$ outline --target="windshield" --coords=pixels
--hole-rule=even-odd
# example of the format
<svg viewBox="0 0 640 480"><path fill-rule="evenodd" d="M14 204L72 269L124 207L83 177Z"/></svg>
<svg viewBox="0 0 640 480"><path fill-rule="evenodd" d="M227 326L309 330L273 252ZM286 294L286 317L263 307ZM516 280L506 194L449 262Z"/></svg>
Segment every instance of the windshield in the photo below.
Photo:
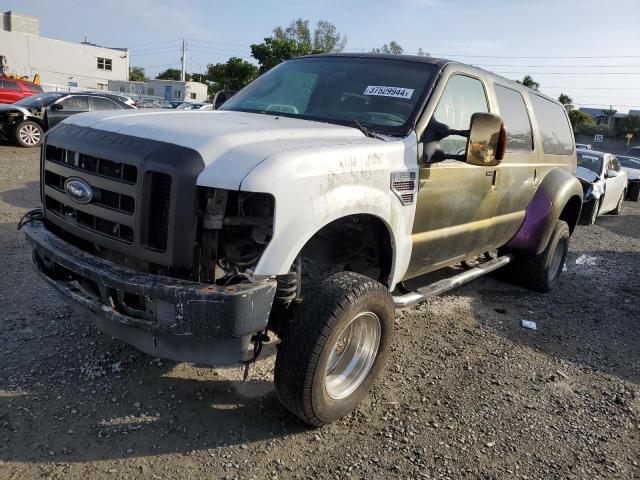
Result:
<svg viewBox="0 0 640 480"><path fill-rule="evenodd" d="M598 175L600 175L602 171L603 159L597 156L593 155L582 154L578 156L577 161L577 165L590 170Z"/></svg>
<svg viewBox="0 0 640 480"><path fill-rule="evenodd" d="M618 156L615 158L617 158L622 166L626 168L636 169L640 169L640 158L629 157L623 156Z"/></svg>
<svg viewBox="0 0 640 480"><path fill-rule="evenodd" d="M349 125L354 124L354 119L366 127L382 133L407 135L438 70L435 65L424 63L381 58L325 57L306 57L285 62L266 73L224 103L220 110L244 111L286 116Z"/></svg>
<svg viewBox="0 0 640 480"><path fill-rule="evenodd" d="M45 106L47 106L52 103L57 99L61 97L61 94L57 93L42 93L44 94L35 95L25 98L14 103L14 105L21 106L25 108L39 108Z"/></svg>

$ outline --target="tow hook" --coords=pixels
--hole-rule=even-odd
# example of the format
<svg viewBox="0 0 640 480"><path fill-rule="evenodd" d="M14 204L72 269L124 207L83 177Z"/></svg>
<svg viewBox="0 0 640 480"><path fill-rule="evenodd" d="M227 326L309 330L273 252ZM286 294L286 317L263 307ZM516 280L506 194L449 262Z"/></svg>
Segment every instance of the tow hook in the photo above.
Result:
<svg viewBox="0 0 640 480"><path fill-rule="evenodd" d="M263 332L259 332L254 335L251 340L253 344L253 355L251 359L243 362L244 366L243 381L246 381L248 378L250 367L257 359L261 352L263 347L263 343L271 340L267 333L267 329Z"/></svg>

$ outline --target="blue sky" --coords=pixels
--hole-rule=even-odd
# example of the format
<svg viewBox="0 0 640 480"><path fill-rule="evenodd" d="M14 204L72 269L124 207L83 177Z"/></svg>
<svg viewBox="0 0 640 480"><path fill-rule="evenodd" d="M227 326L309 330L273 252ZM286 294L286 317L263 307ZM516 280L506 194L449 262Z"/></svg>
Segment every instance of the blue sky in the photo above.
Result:
<svg viewBox="0 0 640 480"><path fill-rule="evenodd" d="M633 108L640 109L640 0L403 0L370 0L366 2L329 0L315 2L258 0L229 1L104 0L100 2L81 0L1 0L0 8L38 15L41 19L41 35L71 41L87 40L101 45L131 47L131 65L141 65L151 77L167 67L179 65L179 47L182 37L188 41L188 72L203 71L208 63L223 62L232 55L251 60L249 44L261 42L278 25L286 26L294 18L327 19L349 38L346 51L366 51L395 39L409 54L421 48L433 54L479 65L514 79L529 73L541 84L541 91L554 96L564 92L572 96L576 104L594 106L612 105L620 112ZM507 58L503 57L541 57L537 58Z"/></svg>

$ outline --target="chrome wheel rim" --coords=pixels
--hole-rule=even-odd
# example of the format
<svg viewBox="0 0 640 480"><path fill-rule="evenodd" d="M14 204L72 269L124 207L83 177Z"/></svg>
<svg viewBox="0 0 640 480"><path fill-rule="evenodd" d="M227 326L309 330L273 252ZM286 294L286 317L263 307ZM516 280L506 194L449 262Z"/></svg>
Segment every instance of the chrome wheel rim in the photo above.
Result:
<svg viewBox="0 0 640 480"><path fill-rule="evenodd" d="M41 133L39 128L33 125L25 125L20 128L19 135L20 138L23 143L30 146L36 146L40 141L41 137Z"/></svg>
<svg viewBox="0 0 640 480"><path fill-rule="evenodd" d="M375 313L366 311L361 313L354 317L340 333L332 346L325 374L325 388L328 395L334 399L343 399L352 394L363 382L373 366L379 347L381 335L381 323L379 318Z"/></svg>

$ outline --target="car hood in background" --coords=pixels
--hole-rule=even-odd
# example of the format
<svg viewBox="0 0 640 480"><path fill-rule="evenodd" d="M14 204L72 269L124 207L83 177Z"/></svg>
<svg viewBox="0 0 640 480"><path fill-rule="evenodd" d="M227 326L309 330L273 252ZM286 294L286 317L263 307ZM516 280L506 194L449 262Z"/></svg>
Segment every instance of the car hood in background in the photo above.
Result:
<svg viewBox="0 0 640 480"><path fill-rule="evenodd" d="M576 176L580 181L588 183L594 183L599 180L599 176L594 172L586 168L577 165L576 172Z"/></svg>
<svg viewBox="0 0 640 480"><path fill-rule="evenodd" d="M635 169L631 168L623 167L623 170L627 172L628 176L628 180L631 181L640 180L640 169Z"/></svg>
<svg viewBox="0 0 640 480"><path fill-rule="evenodd" d="M31 115L31 111L27 109L21 106L20 106L13 104L0 104L0 113L15 111L19 112L25 115Z"/></svg>
<svg viewBox="0 0 640 480"><path fill-rule="evenodd" d="M168 109L150 111L130 110L119 112L101 112L80 114L67 118L62 124L70 124L183 146L197 151L204 161L205 169L201 175L215 182L217 188L237 189L247 174L263 161L278 153L290 150L301 150L326 146L345 145L379 144L382 140L366 137L356 128L281 116L231 111L185 111Z"/></svg>

